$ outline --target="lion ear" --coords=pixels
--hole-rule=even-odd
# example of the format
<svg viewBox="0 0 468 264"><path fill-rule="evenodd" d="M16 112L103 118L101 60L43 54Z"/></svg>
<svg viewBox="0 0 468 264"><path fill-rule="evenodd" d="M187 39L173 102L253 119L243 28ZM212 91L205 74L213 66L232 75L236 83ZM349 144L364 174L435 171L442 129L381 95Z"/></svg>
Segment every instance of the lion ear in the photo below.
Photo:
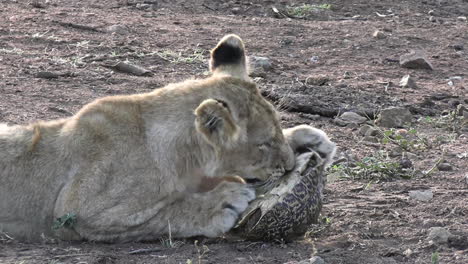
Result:
<svg viewBox="0 0 468 264"><path fill-rule="evenodd" d="M214 99L206 99L195 109L194 114L196 115L195 124L197 131L202 134L205 140L214 147L231 146L237 141L239 133L239 128L236 124L231 112L226 102Z"/></svg>
<svg viewBox="0 0 468 264"><path fill-rule="evenodd" d="M210 69L213 74L227 74L236 77L244 79L248 79L248 72L244 44L240 37L234 34L230 34L225 36L220 40L215 48L211 52L210 65Z"/></svg>

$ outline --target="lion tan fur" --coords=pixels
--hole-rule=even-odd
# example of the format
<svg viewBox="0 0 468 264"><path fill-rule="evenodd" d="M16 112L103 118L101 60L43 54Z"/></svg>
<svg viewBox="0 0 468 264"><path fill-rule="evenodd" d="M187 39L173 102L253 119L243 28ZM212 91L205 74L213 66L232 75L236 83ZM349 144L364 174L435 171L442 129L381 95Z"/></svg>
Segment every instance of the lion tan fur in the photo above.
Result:
<svg viewBox="0 0 468 264"><path fill-rule="evenodd" d="M220 235L231 229L240 214L254 197L254 192L245 183L244 178L265 180L273 175L281 174L294 167L294 154L289 144L292 140L284 136L275 109L260 94L255 84L246 76L244 46L237 36L231 35L222 39L217 47L224 49L223 41L230 45L225 51L212 50L232 57L223 61L225 55L212 56L212 76L204 80L192 80L174 84L143 94L107 97L91 102L70 118L11 126L0 124L0 230L20 239L36 240L43 236L69 240L89 240L119 242L156 239L169 232L170 222L172 237L186 237L202 235L211 237ZM76 214L76 222L72 227L53 230L51 226L55 219L69 213ZM232 48L239 49L241 53L229 54Z"/></svg>

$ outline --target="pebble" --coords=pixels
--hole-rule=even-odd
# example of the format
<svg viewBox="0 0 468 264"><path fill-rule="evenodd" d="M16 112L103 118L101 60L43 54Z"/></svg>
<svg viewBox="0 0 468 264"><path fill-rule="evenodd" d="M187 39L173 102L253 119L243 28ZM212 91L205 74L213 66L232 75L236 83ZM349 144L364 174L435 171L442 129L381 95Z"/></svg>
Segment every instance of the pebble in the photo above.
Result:
<svg viewBox="0 0 468 264"><path fill-rule="evenodd" d="M466 22L467 21L467 17L465 16L461 16L457 17L458 22L459 21Z"/></svg>
<svg viewBox="0 0 468 264"><path fill-rule="evenodd" d="M310 59L311 62L314 63L318 63L319 61L319 57L317 56L312 56Z"/></svg>
<svg viewBox="0 0 468 264"><path fill-rule="evenodd" d="M319 75L317 76L310 76L305 79L305 83L308 85L315 85L320 86L324 85L330 80L327 76L323 75Z"/></svg>
<svg viewBox="0 0 468 264"><path fill-rule="evenodd" d="M115 33L123 35L129 33L129 31L127 27L123 25L118 24L116 25L112 25L108 27L107 27L105 31L111 33Z"/></svg>
<svg viewBox="0 0 468 264"><path fill-rule="evenodd" d="M241 10L239 7L235 7L231 9L231 12L234 14L239 14Z"/></svg>
<svg viewBox="0 0 468 264"><path fill-rule="evenodd" d="M397 157L402 156L403 152L403 149L401 147L397 146L394 147L394 148L389 151L389 156L392 157Z"/></svg>
<svg viewBox="0 0 468 264"><path fill-rule="evenodd" d="M400 66L404 68L415 69L422 69L433 70L433 66L431 64L427 59L423 51L419 50L414 50L409 53L404 54L400 56Z"/></svg>
<svg viewBox="0 0 468 264"><path fill-rule="evenodd" d="M442 227L430 227L429 230L428 239L438 244L445 243L447 243L449 238L453 236L446 228Z"/></svg>
<svg viewBox="0 0 468 264"><path fill-rule="evenodd" d="M413 166L413 164L411 160L407 158L403 158L400 160L400 164L401 168L412 168Z"/></svg>
<svg viewBox="0 0 468 264"><path fill-rule="evenodd" d="M381 126L390 128L401 127L405 124L411 122L412 120L412 116L411 112L407 109L403 107L392 107L382 110L377 121L377 123Z"/></svg>
<svg viewBox="0 0 468 264"><path fill-rule="evenodd" d="M358 131L358 134L363 136L366 135L367 131L369 131L369 129L372 129L372 126L368 125L366 125L362 126Z"/></svg>
<svg viewBox="0 0 468 264"><path fill-rule="evenodd" d="M416 160L418 157L418 155L410 152L405 152L404 154L406 158L410 159L411 160Z"/></svg>
<svg viewBox="0 0 468 264"><path fill-rule="evenodd" d="M409 191L409 194L410 198L415 199L421 201L425 201L425 202L430 200L433 198L433 194L431 190L415 190L413 191Z"/></svg>
<svg viewBox="0 0 468 264"><path fill-rule="evenodd" d="M410 257L413 253L413 251L412 250L408 248L409 249L406 249L403 253L403 255L407 256L405 257Z"/></svg>
<svg viewBox="0 0 468 264"><path fill-rule="evenodd" d="M150 4L139 3L134 6L138 9L141 9L142 10L151 8L153 6Z"/></svg>
<svg viewBox="0 0 468 264"><path fill-rule="evenodd" d="M400 87L405 88L417 88L417 86L413 79L409 74L404 76L403 76L399 83Z"/></svg>
<svg viewBox="0 0 468 264"><path fill-rule="evenodd" d="M384 39L386 38L386 34L383 31L377 30L371 35L375 38L378 39Z"/></svg>
<svg viewBox="0 0 468 264"><path fill-rule="evenodd" d="M364 142L373 143L379 143L379 139L373 136L365 136L363 139Z"/></svg>
<svg viewBox="0 0 468 264"><path fill-rule="evenodd" d="M266 57L254 56L250 56L249 59L251 66L255 69L271 70L272 68L272 63L270 59Z"/></svg>
<svg viewBox="0 0 468 264"><path fill-rule="evenodd" d="M453 48L457 51L465 50L464 49L464 45L460 44L457 44L453 45Z"/></svg>
<svg viewBox="0 0 468 264"><path fill-rule="evenodd" d="M350 123L359 124L365 123L367 120L367 118L360 115L356 113L352 112L345 112L338 118L342 121L346 123Z"/></svg>
<svg viewBox="0 0 468 264"><path fill-rule="evenodd" d="M445 163L441 163L437 165L438 170L441 171L451 171L453 170L453 166L451 164L444 162Z"/></svg>

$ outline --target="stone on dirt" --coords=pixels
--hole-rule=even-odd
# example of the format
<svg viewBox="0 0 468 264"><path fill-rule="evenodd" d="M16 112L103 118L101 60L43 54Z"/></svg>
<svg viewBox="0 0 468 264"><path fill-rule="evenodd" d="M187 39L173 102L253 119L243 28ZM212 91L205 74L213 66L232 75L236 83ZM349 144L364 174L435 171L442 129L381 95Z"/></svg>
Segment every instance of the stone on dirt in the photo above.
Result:
<svg viewBox="0 0 468 264"><path fill-rule="evenodd" d="M449 163L444 162L439 164L438 163L437 167L439 171L451 171L453 170L453 166Z"/></svg>
<svg viewBox="0 0 468 264"><path fill-rule="evenodd" d="M249 59L249 66L250 71L249 75L252 77L260 77L265 78L266 76L266 71L268 71L272 69L273 68L271 60L269 58L256 56L250 56Z"/></svg>
<svg viewBox="0 0 468 264"><path fill-rule="evenodd" d="M106 32L119 34L122 35L128 34L129 32L128 28L126 26L118 24L114 25L112 25L107 27L106 30Z"/></svg>
<svg viewBox="0 0 468 264"><path fill-rule="evenodd" d="M347 124L361 124L366 122L367 120L367 118L360 115L356 113L352 112L344 112L338 119L343 122Z"/></svg>
<svg viewBox="0 0 468 264"><path fill-rule="evenodd" d="M305 79L305 83L308 85L313 85L320 86L325 85L328 81L329 83L329 79L327 76L323 75L319 75L317 76L310 76Z"/></svg>
<svg viewBox="0 0 468 264"><path fill-rule="evenodd" d="M410 111L406 108L404 107L391 107L381 111L379 117L376 122L380 125L380 126L390 128L402 127L404 124L409 123L412 121L412 115Z"/></svg>
<svg viewBox="0 0 468 264"><path fill-rule="evenodd" d="M417 86L415 82L411 77L408 73L408 75L403 76L399 83L400 87L405 88L417 88Z"/></svg>
<svg viewBox="0 0 468 264"><path fill-rule="evenodd" d="M423 51L419 50L414 50L409 53L404 54L400 56L400 66L404 68L415 69L424 69L433 70L433 66L431 64L427 59Z"/></svg>
<svg viewBox="0 0 468 264"><path fill-rule="evenodd" d="M411 160L407 158L402 158L399 163L402 169L403 168L412 168L413 166L413 164Z"/></svg>
<svg viewBox="0 0 468 264"><path fill-rule="evenodd" d="M386 36L384 32L379 30L375 30L377 31L374 31L373 35L372 33L373 38L379 39L383 39L387 37Z"/></svg>
<svg viewBox="0 0 468 264"><path fill-rule="evenodd" d="M440 227L430 227L429 230L428 239L436 243L437 244L447 243L449 238L453 236L446 228Z"/></svg>
<svg viewBox="0 0 468 264"><path fill-rule="evenodd" d="M272 63L270 59L266 57L254 56L250 56L249 59L250 64L253 69L262 69L266 71L271 70L272 68Z"/></svg>
<svg viewBox="0 0 468 264"><path fill-rule="evenodd" d="M425 201L425 202L430 200L433 198L433 194L431 190L412 190L414 191L409 191L409 194L410 198L415 199L421 201Z"/></svg>

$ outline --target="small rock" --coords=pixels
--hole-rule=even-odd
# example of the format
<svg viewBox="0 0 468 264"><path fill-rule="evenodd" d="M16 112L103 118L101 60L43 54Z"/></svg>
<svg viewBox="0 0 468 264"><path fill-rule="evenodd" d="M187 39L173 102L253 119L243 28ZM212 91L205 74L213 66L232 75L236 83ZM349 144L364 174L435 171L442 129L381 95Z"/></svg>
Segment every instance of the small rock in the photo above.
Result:
<svg viewBox="0 0 468 264"><path fill-rule="evenodd" d="M399 129L395 131L395 134L400 136L405 137L408 135L408 131L405 129Z"/></svg>
<svg viewBox="0 0 468 264"><path fill-rule="evenodd" d="M464 45L460 44L456 44L454 45L453 46L454 50L459 51L464 50Z"/></svg>
<svg viewBox="0 0 468 264"><path fill-rule="evenodd" d="M367 131L372 128L372 126L366 125L363 126L359 129L358 134L363 136L366 135Z"/></svg>
<svg viewBox="0 0 468 264"><path fill-rule="evenodd" d="M377 123L381 126L389 128L400 127L402 127L404 124L409 123L412 121L412 115L410 111L406 108L402 107L391 107L381 111L380 115L377 121Z"/></svg>
<svg viewBox="0 0 468 264"><path fill-rule="evenodd" d="M413 253L413 251L412 250L408 248L409 249L406 249L403 253L403 255L407 256L405 257L410 257Z"/></svg>
<svg viewBox="0 0 468 264"><path fill-rule="evenodd" d="M415 199L421 201L428 201L432 199L433 198L433 194L431 190L415 190L413 191L409 191L409 194L410 198Z"/></svg>
<svg viewBox="0 0 468 264"><path fill-rule="evenodd" d="M371 35L375 38L378 39L382 39L386 38L386 34L383 31L377 30Z"/></svg>
<svg viewBox="0 0 468 264"><path fill-rule="evenodd" d="M254 70L255 69L262 69L267 71L272 69L272 63L270 59L266 57L254 56L250 56L249 59L250 63Z"/></svg>
<svg viewBox="0 0 468 264"><path fill-rule="evenodd" d="M55 79L59 77L60 77L60 73L45 71L40 71L42 72L37 72L35 75L36 78L51 79Z"/></svg>
<svg viewBox="0 0 468 264"><path fill-rule="evenodd" d="M430 16L429 19L430 22L437 22L437 20L434 16Z"/></svg>
<svg viewBox="0 0 468 264"><path fill-rule="evenodd" d="M118 24L116 25L112 25L108 27L107 27L105 31L111 33L116 33L122 35L128 34L129 32L129 31L127 27L123 25Z"/></svg>
<svg viewBox="0 0 468 264"><path fill-rule="evenodd" d="M410 75L405 75L400 81L399 85L403 88L417 88L417 86L413 79L412 79Z"/></svg>
<svg viewBox="0 0 468 264"><path fill-rule="evenodd" d="M364 117L359 115L359 114L352 112L345 112L338 118L340 119L346 123L350 123L359 124L365 123L367 120L368 119Z"/></svg>
<svg viewBox="0 0 468 264"><path fill-rule="evenodd" d="M317 56L312 56L310 59L311 62L314 63L318 63L319 61L319 57Z"/></svg>
<svg viewBox="0 0 468 264"><path fill-rule="evenodd" d="M461 16L457 17L458 22L459 21L466 22L467 21L467 17L465 16Z"/></svg>
<svg viewBox="0 0 468 264"><path fill-rule="evenodd" d="M424 69L433 70L433 66L431 64L427 59L423 52L419 50L413 50L412 52L404 54L400 56L400 66L405 68L414 69Z"/></svg>
<svg viewBox="0 0 468 264"><path fill-rule="evenodd" d="M436 13L435 12L434 10L430 10L429 12L428 10L428 15L432 16Z"/></svg>
<svg viewBox="0 0 468 264"><path fill-rule="evenodd" d="M418 155L410 152L405 152L404 154L406 158L411 159L409 160L414 160L418 158Z"/></svg>
<svg viewBox="0 0 468 264"><path fill-rule="evenodd" d="M448 238L448 246L452 248L457 248L455 249L463 250L468 248L468 237L464 236L459 236L453 235Z"/></svg>
<svg viewBox="0 0 468 264"><path fill-rule="evenodd" d="M452 108L457 108L457 106L461 104L460 100L454 99L452 99L448 101L448 105Z"/></svg>
<svg viewBox="0 0 468 264"><path fill-rule="evenodd" d="M316 76L310 76L306 78L305 83L308 85L312 85L321 86L326 84L329 80L329 79L327 76L323 75L320 75Z"/></svg>
<svg viewBox="0 0 468 264"><path fill-rule="evenodd" d="M381 138L383 135L382 131L377 128L371 126L371 128L366 131L365 136L369 136Z"/></svg>
<svg viewBox="0 0 468 264"><path fill-rule="evenodd" d="M134 6L138 9L141 9L142 10L151 8L152 6L151 4L139 3Z"/></svg>
<svg viewBox="0 0 468 264"><path fill-rule="evenodd" d="M453 170L453 166L451 164L444 162L439 164L438 163L437 167L439 171L451 171Z"/></svg>
<svg viewBox="0 0 468 264"><path fill-rule="evenodd" d="M234 14L239 14L241 9L239 7L235 7L231 9L231 12Z"/></svg>
<svg viewBox="0 0 468 264"><path fill-rule="evenodd" d="M390 150L389 155L391 157L398 157L403 155L403 149L401 147L397 146L394 147L394 148Z"/></svg>
<svg viewBox="0 0 468 264"><path fill-rule="evenodd" d="M411 160L407 158L403 158L400 160L400 164L401 168L412 168L413 166L413 164Z"/></svg>
<svg viewBox="0 0 468 264"><path fill-rule="evenodd" d="M430 227L429 230L428 239L438 244L445 243L447 243L449 238L453 236L446 228L440 227Z"/></svg>
<svg viewBox="0 0 468 264"><path fill-rule="evenodd" d="M364 142L373 143L378 143L379 141L379 139L375 137L371 136L365 136L363 139Z"/></svg>
<svg viewBox="0 0 468 264"><path fill-rule="evenodd" d="M341 127L345 127L349 124L348 123L344 121L339 118L335 118L333 121L334 124Z"/></svg>

